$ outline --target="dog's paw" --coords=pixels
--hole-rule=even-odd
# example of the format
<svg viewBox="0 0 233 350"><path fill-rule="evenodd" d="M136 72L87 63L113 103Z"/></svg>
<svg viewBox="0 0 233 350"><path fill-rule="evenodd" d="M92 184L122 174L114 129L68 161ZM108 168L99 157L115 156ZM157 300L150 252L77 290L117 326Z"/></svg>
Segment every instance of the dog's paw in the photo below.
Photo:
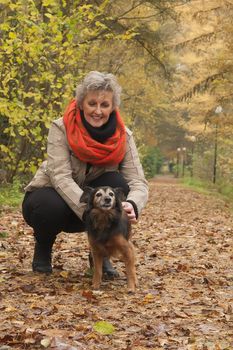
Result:
<svg viewBox="0 0 233 350"><path fill-rule="evenodd" d="M136 288L128 288L127 293L131 295L134 294L135 294L136 290Z"/></svg>

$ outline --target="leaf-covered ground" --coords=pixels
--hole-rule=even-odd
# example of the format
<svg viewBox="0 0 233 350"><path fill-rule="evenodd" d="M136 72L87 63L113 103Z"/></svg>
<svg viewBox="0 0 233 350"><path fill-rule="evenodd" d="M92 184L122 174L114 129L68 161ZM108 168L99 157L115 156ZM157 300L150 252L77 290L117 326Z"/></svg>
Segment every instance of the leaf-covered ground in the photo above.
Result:
<svg viewBox="0 0 233 350"><path fill-rule="evenodd" d="M150 185L150 201L135 229L134 241L137 255L137 271L140 285L135 295L128 295L126 291L126 280L122 263L118 261L114 262L120 273L120 278L114 281L104 281L100 292L91 292L91 280L86 273L88 264L88 247L85 234L60 234L54 248L54 273L49 276L31 273L31 261L33 249L32 230L24 223L20 212L8 208L2 209L0 225L1 239L0 248L1 270L0 285L0 350L17 349L55 349L60 350L91 349L100 349L141 350L146 349L189 350L233 350L233 253L232 248L233 226L233 218L227 206L222 200L194 192L175 183L152 181ZM104 321L102 331L109 334L103 334L97 326L99 321Z"/></svg>

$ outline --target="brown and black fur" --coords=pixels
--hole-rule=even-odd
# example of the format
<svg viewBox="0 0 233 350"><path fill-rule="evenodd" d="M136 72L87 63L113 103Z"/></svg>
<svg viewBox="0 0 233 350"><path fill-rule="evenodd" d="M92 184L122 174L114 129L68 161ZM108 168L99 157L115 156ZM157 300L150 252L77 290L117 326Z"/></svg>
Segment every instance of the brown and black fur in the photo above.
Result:
<svg viewBox="0 0 233 350"><path fill-rule="evenodd" d="M117 188L114 189L107 186L93 189L89 187L85 188L80 201L88 203L85 213L85 220L91 251L93 258L94 266L93 285L94 289L99 289L102 278L102 273L103 257L117 256L120 255L125 263L128 289L131 293L135 291L136 281L135 260L133 243L130 241L131 235L131 225L128 219L127 215L122 207L123 194L121 189Z"/></svg>

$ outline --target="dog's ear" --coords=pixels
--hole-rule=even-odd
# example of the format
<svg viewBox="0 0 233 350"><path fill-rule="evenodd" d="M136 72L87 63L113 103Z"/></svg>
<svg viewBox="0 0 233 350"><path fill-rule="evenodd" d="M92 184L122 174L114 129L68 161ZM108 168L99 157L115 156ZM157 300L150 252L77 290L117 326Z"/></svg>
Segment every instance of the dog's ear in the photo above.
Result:
<svg viewBox="0 0 233 350"><path fill-rule="evenodd" d="M114 187L114 191L116 196L116 202L118 207L121 207L121 202L125 201L126 197L126 196L123 189L119 187L115 188Z"/></svg>
<svg viewBox="0 0 233 350"><path fill-rule="evenodd" d="M85 187L83 192L80 198L80 204L81 202L85 203L89 203L88 202L92 193L94 189L90 187L86 186L88 187Z"/></svg>
<svg viewBox="0 0 233 350"><path fill-rule="evenodd" d="M126 196L124 192L123 188L119 187L115 188L114 187L114 191L116 195L119 199L119 200L124 201L126 198Z"/></svg>

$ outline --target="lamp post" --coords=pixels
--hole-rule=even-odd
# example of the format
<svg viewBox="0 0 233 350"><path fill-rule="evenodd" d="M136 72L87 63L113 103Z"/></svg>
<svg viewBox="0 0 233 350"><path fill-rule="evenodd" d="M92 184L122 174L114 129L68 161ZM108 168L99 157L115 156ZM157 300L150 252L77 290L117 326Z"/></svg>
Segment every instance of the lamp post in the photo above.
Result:
<svg viewBox="0 0 233 350"><path fill-rule="evenodd" d="M218 120L216 120L215 127L215 131L214 148L214 158L213 175L213 182L215 185L216 181L217 167L218 147ZM218 115L223 111L222 106L218 105L215 110L215 114Z"/></svg>
<svg viewBox="0 0 233 350"><path fill-rule="evenodd" d="M194 146L196 141L196 137L193 135L194 136L190 136L190 141L192 142L191 153L191 167L190 171L191 169L190 173L191 179L193 176L193 168L194 158L193 160L194 156Z"/></svg>
<svg viewBox="0 0 233 350"><path fill-rule="evenodd" d="M181 148L178 147L177 150L177 157L176 172L176 176L178 179L179 175L179 170L180 156Z"/></svg>
<svg viewBox="0 0 233 350"><path fill-rule="evenodd" d="M186 147L182 147L182 153L181 151L182 158L181 156L182 171L182 177L184 177L185 170L186 158Z"/></svg>
<svg viewBox="0 0 233 350"><path fill-rule="evenodd" d="M186 158L186 147L178 147L177 150L177 166L176 177L179 177L179 173L181 169L182 178L183 177L184 177L185 168Z"/></svg>

